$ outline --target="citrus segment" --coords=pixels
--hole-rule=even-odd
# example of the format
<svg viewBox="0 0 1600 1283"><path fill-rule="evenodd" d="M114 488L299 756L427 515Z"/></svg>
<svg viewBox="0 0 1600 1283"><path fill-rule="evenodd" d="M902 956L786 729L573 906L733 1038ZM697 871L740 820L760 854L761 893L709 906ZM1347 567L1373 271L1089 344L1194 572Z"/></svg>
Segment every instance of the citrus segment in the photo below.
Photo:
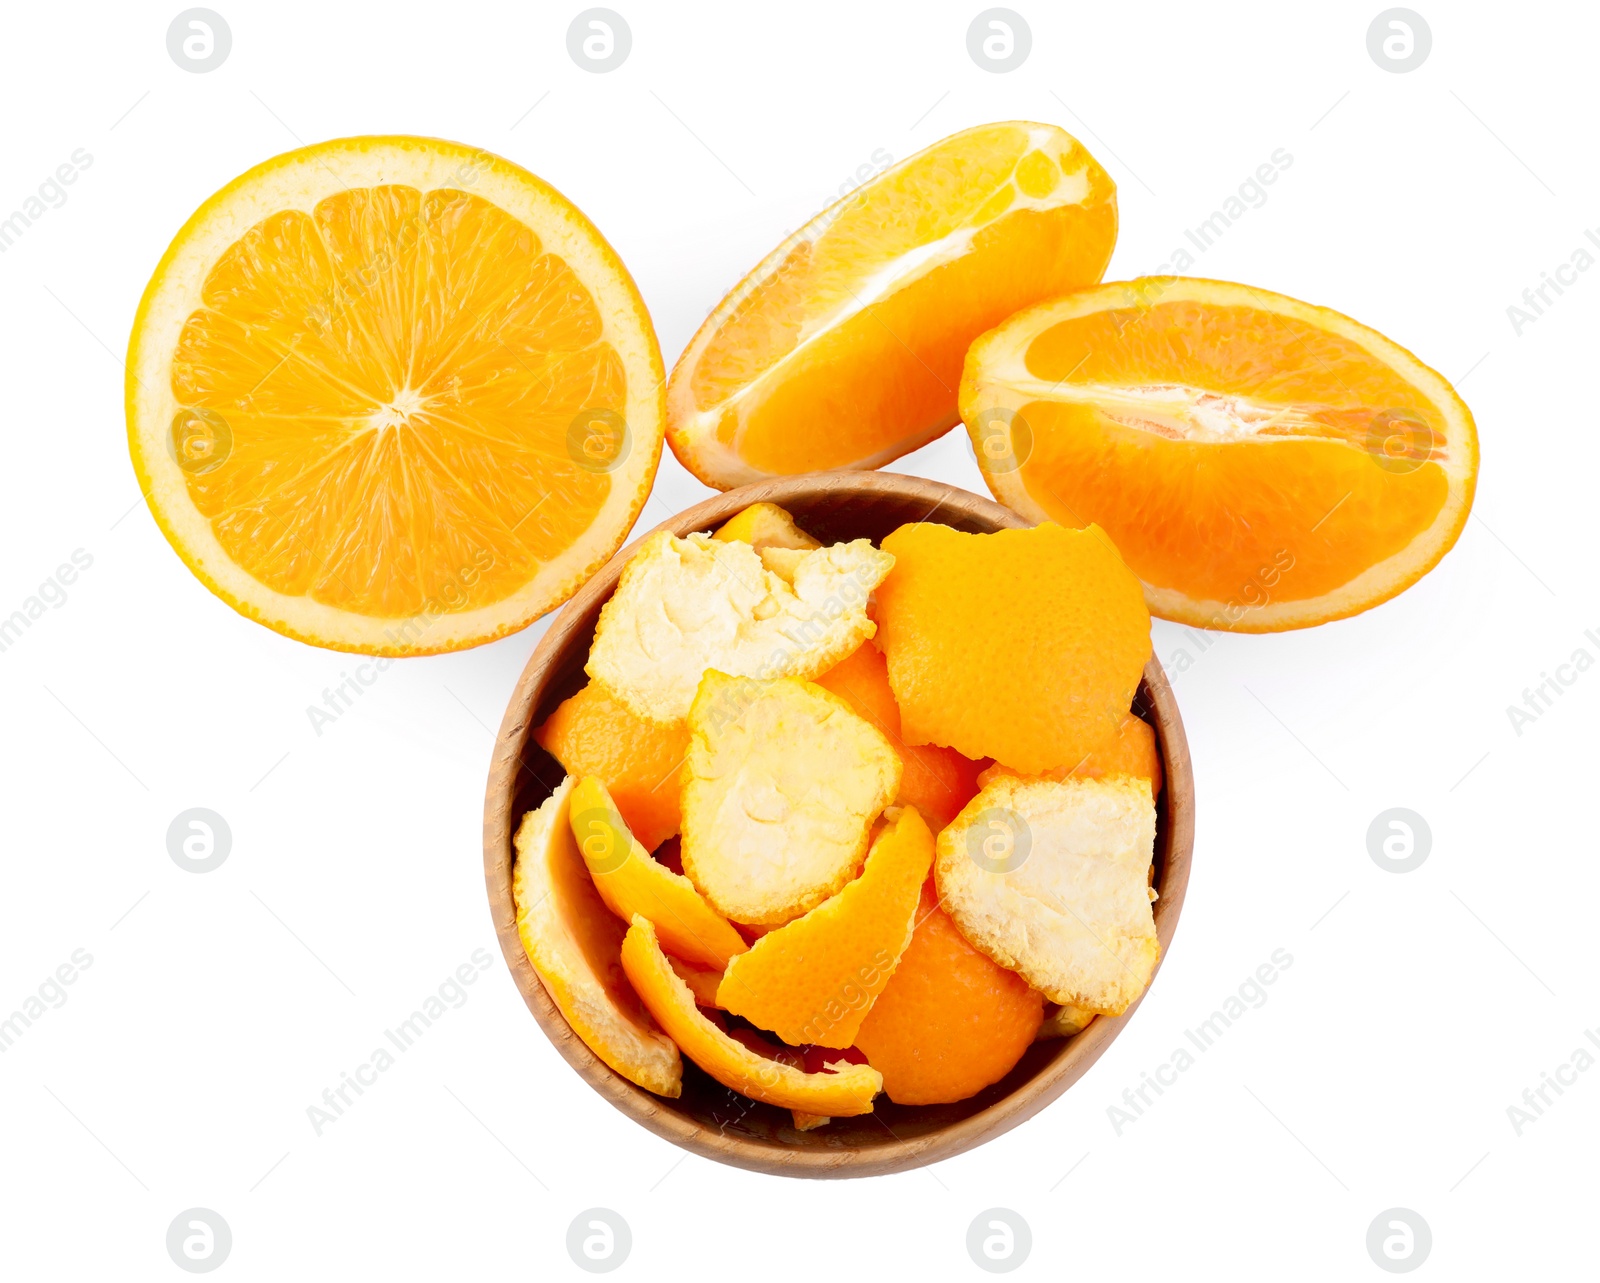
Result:
<svg viewBox="0 0 1600 1283"><path fill-rule="evenodd" d="M611 1068L638 1085L662 1095L677 1097L681 1088L681 1063L676 1045L655 1026L623 973L620 953L626 929L601 900L571 834L568 815L573 783L569 776L536 811L527 813L516 832L513 892L519 934L525 950L546 991L578 1037Z"/></svg>
<svg viewBox="0 0 1600 1283"><path fill-rule="evenodd" d="M1026 775L1076 766L1123 723L1151 650L1149 617L1138 583L1100 530L1070 530L1054 525L970 535L936 523L902 525L882 541L896 563L877 593L875 616L906 743L947 745L971 759L989 757Z"/></svg>
<svg viewBox="0 0 1600 1283"><path fill-rule="evenodd" d="M913 935L892 977L862 1022L856 1041L871 1065L883 1074L885 1094L901 1105L945 1104L964 1099L1006 1076L1034 1039L1042 1017L1043 997L1016 974L999 966L968 943L939 905L931 877L921 889Z"/></svg>
<svg viewBox="0 0 1600 1283"><path fill-rule="evenodd" d="M573 835L602 900L625 923L639 913L654 923L665 950L703 967L725 968L730 958L748 948L728 921L709 907L689 879L664 867L632 836L603 784L593 776L582 779L572 791L568 815Z"/></svg>
<svg viewBox="0 0 1600 1283"><path fill-rule="evenodd" d="M846 659L816 679L817 684L845 699L858 714L878 729L894 745L904 769L895 802L916 807L935 831L946 826L978 790L981 765L951 749L933 745L907 745L902 737L900 712L888 680L886 663L881 652L871 643L863 643Z"/></svg>
<svg viewBox="0 0 1600 1283"><path fill-rule="evenodd" d="M1023 306L1101 279L1116 236L1115 185L1080 143L1055 126L1005 121L959 132L889 169L817 216L765 258L715 309L682 353L668 388L669 440L680 461L705 483L725 489L771 476L842 467L877 467L935 437L958 421L956 396L964 353L973 339Z"/></svg>
<svg viewBox="0 0 1600 1283"><path fill-rule="evenodd" d="M869 1066L838 1062L837 1072L809 1073L751 1051L715 1025L698 1008L690 988L674 972L648 920L639 915L628 930L621 949L622 967L647 1009L688 1057L723 1085L761 1102L814 1115L853 1116L868 1113L882 1084L880 1074Z"/></svg>
<svg viewBox="0 0 1600 1283"><path fill-rule="evenodd" d="M765 935L745 953L731 960L718 990L719 1005L790 1043L842 1048L851 1046L864 1017L890 978L911 936L919 889L927 877L933 857L933 836L914 807L903 807L876 837L859 877L810 912Z"/></svg>
<svg viewBox="0 0 1600 1283"><path fill-rule="evenodd" d="M811 677L835 664L876 630L865 609L869 595L892 567L892 559L864 539L796 554L800 560L791 580L770 572L750 545L693 533L683 540L662 531L647 538L625 567L612 597L602 608L587 663L589 676L604 683L638 716L666 723L684 719L703 675L710 668L737 675Z"/></svg>
<svg viewBox="0 0 1600 1283"><path fill-rule="evenodd" d="M817 540L799 528L791 514L781 506L759 501L742 510L715 531L713 537L723 541L741 541L749 544L758 551L770 547L799 550L810 550L821 546Z"/></svg>
<svg viewBox="0 0 1600 1283"><path fill-rule="evenodd" d="M1047 781L1003 777L991 781L938 838L935 868L940 901L967 941L999 965L1015 971L1051 1001L1110 1015L1120 1014L1142 994L1153 973L1159 951L1148 885L1155 837L1155 810L1149 781L1133 779Z"/></svg>
<svg viewBox="0 0 1600 1283"><path fill-rule="evenodd" d="M1338 313L1252 287L1188 278L1150 278L1086 289L1012 317L971 347L962 381L962 412L987 481L997 497L1030 520L1102 527L1143 582L1154 614L1198 626L1254 632L1305 626L1359 612L1398 593L1431 569L1453 544L1469 513L1479 460L1472 414L1443 378L1382 335Z"/></svg>
<svg viewBox="0 0 1600 1283"><path fill-rule="evenodd" d="M134 324L127 364L128 431L134 467L158 523L190 570L234 608L280 631L323 646L388 654L428 653L477 644L521 627L562 601L615 551L648 495L664 433L660 351L638 290L608 244L574 205L531 173L485 152L430 138L370 137L315 144L259 165L210 198L180 231L151 278Z"/></svg>
<svg viewBox="0 0 1600 1283"><path fill-rule="evenodd" d="M592 681L560 705L532 736L573 777L596 776L605 785L626 825L647 851L653 851L678 831L680 823L678 775L687 749L687 729L683 722L662 723L640 718L600 682Z"/></svg>
<svg viewBox="0 0 1600 1283"><path fill-rule="evenodd" d="M684 776L682 851L686 874L719 912L739 923L782 924L816 907L855 876L867 851L869 824L896 795L902 768L891 743L838 697L815 685L787 677L764 680L731 677L713 670L706 673L689 713L690 748Z"/></svg>
<svg viewBox="0 0 1600 1283"><path fill-rule="evenodd" d="M1089 753L1074 768L1060 768L1042 773L1038 778L1057 780L1072 778L1108 778L1116 776L1129 776L1150 781L1153 795L1159 795L1163 782L1160 753L1153 728L1130 711L1124 718L1110 739ZM994 779L1004 776L1016 777L1018 773L996 763L978 774L974 793Z"/></svg>

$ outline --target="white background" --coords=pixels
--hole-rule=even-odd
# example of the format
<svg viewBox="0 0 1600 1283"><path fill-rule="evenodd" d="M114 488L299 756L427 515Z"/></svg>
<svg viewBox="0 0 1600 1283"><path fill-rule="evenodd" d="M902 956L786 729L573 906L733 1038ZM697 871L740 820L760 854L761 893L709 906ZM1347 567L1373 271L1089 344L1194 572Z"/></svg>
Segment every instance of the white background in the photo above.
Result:
<svg viewBox="0 0 1600 1283"><path fill-rule="evenodd" d="M1596 669L1519 736L1505 710L1600 628L1594 566L1594 359L1600 271L1591 271L1518 337L1506 310L1599 226L1593 6L1419 4L1434 34L1429 61L1403 76L1376 67L1365 42L1381 3L1050 5L1019 1L1035 43L1019 71L990 75L967 56L972 4L671 5L615 0L634 33L630 59L606 76L574 65L564 35L580 5L215 3L232 27L232 56L204 76L177 68L164 43L178 3L12 7L0 49L0 217L81 147L94 163L1 257L0 616L15 610L78 548L94 564L0 660L7 829L0 897L0 1017L81 947L94 963L0 1059L0 1274L15 1279L183 1278L163 1247L169 1221L193 1205L220 1211L235 1239L219 1278L576 1278L564 1234L580 1209L615 1208L633 1227L632 1275L976 1278L964 1232L983 1208L1014 1208L1032 1225L1031 1277L1382 1278L1364 1248L1368 1223L1392 1205L1417 1210L1434 1233L1424 1276L1493 1279L1590 1269L1599 1066L1516 1136L1506 1110L1600 1026L1591 916L1600 884L1590 829ZM754 1175L687 1155L616 1114L556 1056L499 962L481 880L480 806L494 727L542 627L468 653L400 663L319 738L305 713L353 660L291 642L232 613L184 570L141 503L124 444L121 358L140 291L171 235L204 198L243 169L299 143L373 131L436 134L498 151L552 181L595 219L639 280L669 365L721 292L881 148L898 160L960 127L1005 117L1054 121L1080 137L1118 181L1122 231L1108 279L1152 269L1279 147L1294 164L1192 269L1334 306L1387 333L1456 382L1478 418L1484 466L1473 520L1440 568L1401 598L1354 620L1272 637L1220 636L1175 683L1195 758L1199 828L1188 906L1165 968L1133 1024L1086 1077L1040 1117L971 1154L897 1178L809 1183ZM494 963L439 1024L319 1139L305 1110L477 949ZM1294 965L1247 1016L1119 1137L1106 1111L1278 947ZM167 858L167 824L193 805L227 817L235 848L220 870L196 877ZM1426 816L1434 849L1413 874L1380 871L1366 851L1369 821L1392 805ZM951 435L895 466L983 490L962 438ZM651 525L704 494L668 454L642 522ZM1193 635L1158 622L1155 650L1168 663Z"/></svg>

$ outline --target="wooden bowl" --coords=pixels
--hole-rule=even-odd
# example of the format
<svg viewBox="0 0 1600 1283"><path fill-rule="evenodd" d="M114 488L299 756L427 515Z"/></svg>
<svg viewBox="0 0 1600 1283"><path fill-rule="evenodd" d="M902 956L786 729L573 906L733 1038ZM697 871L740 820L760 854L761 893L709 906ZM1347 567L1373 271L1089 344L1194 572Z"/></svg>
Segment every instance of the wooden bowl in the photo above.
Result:
<svg viewBox="0 0 1600 1283"><path fill-rule="evenodd" d="M1137 1003L1119 1018L1099 1017L1075 1037L1036 1042L1004 1079L965 1101L943 1106L901 1107L880 1096L875 1112L802 1133L794 1129L789 1111L754 1103L722 1087L685 1057L682 1096L670 1101L641 1089L614 1072L575 1035L544 989L519 940L512 891L513 833L522 816L549 795L564 773L529 733L586 682L584 667L598 615L640 540L621 550L563 609L531 655L506 711L493 756L485 801L484 850L488 897L503 953L527 1005L557 1049L594 1090L635 1121L687 1150L732 1165L774 1174L820 1178L862 1176L906 1170L953 1156L1017 1126L1054 1100L1086 1072L1137 1011ZM787 507L803 528L825 543L864 537L877 541L906 522L937 521L963 531L985 533L1028 525L1019 515L987 499L931 480L883 472L834 472L770 481L726 492L695 505L658 527L679 536L711 530L748 505L764 499ZM1193 843L1193 779L1185 734L1171 689L1157 659L1150 659L1135 701L1135 710L1156 728L1166 783L1158 802L1155 921L1164 958L1183 906Z"/></svg>

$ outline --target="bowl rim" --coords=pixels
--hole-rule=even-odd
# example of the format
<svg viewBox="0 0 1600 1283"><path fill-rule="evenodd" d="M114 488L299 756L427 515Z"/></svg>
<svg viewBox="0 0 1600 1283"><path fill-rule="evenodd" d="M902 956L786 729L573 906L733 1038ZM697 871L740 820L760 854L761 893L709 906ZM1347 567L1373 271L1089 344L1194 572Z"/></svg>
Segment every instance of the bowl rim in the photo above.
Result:
<svg viewBox="0 0 1600 1283"><path fill-rule="evenodd" d="M1149 987L1120 1017L1099 1016L1080 1033L1064 1040L1054 1058L999 1100L970 1115L914 1137L897 1137L870 1147L786 1147L757 1137L716 1129L664 1106L654 1095L613 1071L576 1035L549 996L525 952L517 928L511 878L517 783L533 715L550 676L574 635L589 630L591 614L611 596L622 569L645 539L664 529L678 536L713 528L750 504L763 501L784 505L828 491L928 500L923 520L937 520L940 510L953 509L990 529L1025 528L1031 523L996 502L949 484L900 473L843 471L771 479L711 496L667 519L625 545L563 606L532 652L516 684L497 735L486 786L484 818L484 870L490 910L504 958L529 1010L562 1057L600 1095L632 1120L692 1153L748 1170L794 1177L857 1177L905 1171L958 1155L1019 1125L1054 1101L1083 1076L1134 1016L1167 958L1186 895L1194 841L1194 780L1185 731L1169 681L1153 653L1139 688L1156 732L1165 778L1166 841L1155 912L1160 954Z"/></svg>

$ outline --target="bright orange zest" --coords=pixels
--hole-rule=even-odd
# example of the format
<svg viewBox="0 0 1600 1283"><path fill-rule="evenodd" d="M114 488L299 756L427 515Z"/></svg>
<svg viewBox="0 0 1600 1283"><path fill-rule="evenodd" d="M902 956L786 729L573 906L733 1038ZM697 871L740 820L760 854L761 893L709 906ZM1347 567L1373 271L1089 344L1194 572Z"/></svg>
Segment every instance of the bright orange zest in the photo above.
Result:
<svg viewBox="0 0 1600 1283"><path fill-rule="evenodd" d="M630 833L603 784L593 776L583 778L572 791L569 813L572 831L597 890L608 907L626 923L639 914L651 920L665 949L689 962L722 970L733 956L746 952L747 945L728 921L710 907L688 879L661 866Z"/></svg>
<svg viewBox="0 0 1600 1283"><path fill-rule="evenodd" d="M933 863L933 837L917 810L907 807L878 834L859 877L809 913L763 936L745 953L731 960L718 990L719 1005L792 1044L812 1044L835 1048L851 1047L863 1018L886 985L910 939L918 891Z"/></svg>
<svg viewBox="0 0 1600 1283"><path fill-rule="evenodd" d="M707 319L677 362L668 390L670 443L683 465L705 482L723 489L768 477L828 468L880 466L949 429L958 419L956 395L965 350L976 337L1025 305L1099 280L1110 257L1117 224L1114 183L1082 146L1058 127L1006 121L961 131L889 169L826 210L768 255Z"/></svg>
<svg viewBox="0 0 1600 1283"><path fill-rule="evenodd" d="M1356 613L1393 596L1427 572L1455 542L1470 509L1479 459L1473 417L1447 382L1389 339L1335 312L1250 287L1187 278L1151 278L1087 289L1020 313L973 345L962 380L962 410L986 478L997 497L1032 520L1101 526L1143 583L1155 614L1199 626L1255 632L1300 627Z"/></svg>
<svg viewBox="0 0 1600 1283"><path fill-rule="evenodd" d="M931 522L901 526L881 542L896 563L877 593L878 644L882 644L906 742L948 745L970 758L990 757L1024 775L1073 768L1117 730L1126 715L1151 650L1149 619L1139 584L1099 529L1071 530L1054 525L973 535Z"/></svg>
<svg viewBox="0 0 1600 1283"><path fill-rule="evenodd" d="M718 1082L757 1101L809 1114L833 1117L854 1116L870 1112L882 1080L876 1069L840 1061L836 1072L810 1073L755 1053L722 1031L698 1009L693 992L675 973L648 920L639 915L628 930L621 949L622 966L642 1002L680 1049Z"/></svg>
<svg viewBox="0 0 1600 1283"><path fill-rule="evenodd" d="M816 679L816 683L845 699L859 714L887 737L901 757L904 768L896 803L916 807L935 831L946 826L978 791L981 765L953 750L935 745L906 745L901 733L901 715L890 685L884 655L869 641L834 668Z"/></svg>
<svg viewBox="0 0 1600 1283"><path fill-rule="evenodd" d="M885 1093L902 1105L939 1104L963 1100L1007 1075L1035 1038L1043 1015L1043 997L1015 974L1002 968L968 944L939 904L931 879L922 887L915 931L893 976L863 1021L856 1040L871 1065L883 1074Z"/></svg>
<svg viewBox="0 0 1600 1283"><path fill-rule="evenodd" d="M1124 775L1151 780L1152 795L1159 795L1163 781L1161 758L1153 728L1130 711L1125 717L1111 738L1089 754L1072 769L1062 768L1042 773L1042 778L1057 780L1069 778L1105 778ZM1017 773L997 764L978 774L977 784L980 789L997 776Z"/></svg>
<svg viewBox="0 0 1600 1283"><path fill-rule="evenodd" d="M688 733L685 723L657 723L635 715L601 683L591 680L582 690L562 703L532 735L573 777L595 776L604 784L629 830L648 851L653 851L680 829L678 774L688 749Z"/></svg>

